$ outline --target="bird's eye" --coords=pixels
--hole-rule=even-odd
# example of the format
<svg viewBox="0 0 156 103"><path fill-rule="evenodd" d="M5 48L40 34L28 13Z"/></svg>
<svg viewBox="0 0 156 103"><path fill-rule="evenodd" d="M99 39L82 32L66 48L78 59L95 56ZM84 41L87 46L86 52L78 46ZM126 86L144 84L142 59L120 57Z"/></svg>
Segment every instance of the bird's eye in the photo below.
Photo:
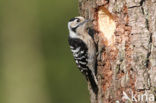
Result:
<svg viewBox="0 0 156 103"><path fill-rule="evenodd" d="M77 22L80 22L80 19L77 19Z"/></svg>

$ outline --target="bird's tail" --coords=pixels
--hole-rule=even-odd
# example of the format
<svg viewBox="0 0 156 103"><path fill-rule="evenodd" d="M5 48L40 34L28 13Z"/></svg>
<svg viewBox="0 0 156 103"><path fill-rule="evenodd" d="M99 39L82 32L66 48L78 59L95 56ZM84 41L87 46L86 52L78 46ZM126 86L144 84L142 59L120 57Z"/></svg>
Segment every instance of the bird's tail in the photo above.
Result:
<svg viewBox="0 0 156 103"><path fill-rule="evenodd" d="M92 73L90 70L88 74L87 81L88 79L91 85L91 87L94 93L97 95L98 91L97 79L96 78Z"/></svg>

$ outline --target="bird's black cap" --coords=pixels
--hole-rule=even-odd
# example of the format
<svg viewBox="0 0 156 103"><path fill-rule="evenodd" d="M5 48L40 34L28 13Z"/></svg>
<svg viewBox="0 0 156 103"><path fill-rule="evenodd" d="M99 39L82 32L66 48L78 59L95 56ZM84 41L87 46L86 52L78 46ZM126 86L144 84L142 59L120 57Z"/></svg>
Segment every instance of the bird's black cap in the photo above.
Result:
<svg viewBox="0 0 156 103"><path fill-rule="evenodd" d="M74 19L78 19L80 18L75 18L77 17L70 19L69 22L76 20Z"/></svg>

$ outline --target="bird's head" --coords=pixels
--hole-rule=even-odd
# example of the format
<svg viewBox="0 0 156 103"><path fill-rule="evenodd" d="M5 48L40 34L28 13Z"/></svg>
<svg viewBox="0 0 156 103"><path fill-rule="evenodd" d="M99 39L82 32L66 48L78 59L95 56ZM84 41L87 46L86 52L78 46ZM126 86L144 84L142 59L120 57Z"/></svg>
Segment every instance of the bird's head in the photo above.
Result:
<svg viewBox="0 0 156 103"><path fill-rule="evenodd" d="M76 32L78 31L76 30L80 30L83 31L85 29L86 23L90 20L87 20L83 17L80 16L73 18L69 20L68 25L68 27L69 31Z"/></svg>

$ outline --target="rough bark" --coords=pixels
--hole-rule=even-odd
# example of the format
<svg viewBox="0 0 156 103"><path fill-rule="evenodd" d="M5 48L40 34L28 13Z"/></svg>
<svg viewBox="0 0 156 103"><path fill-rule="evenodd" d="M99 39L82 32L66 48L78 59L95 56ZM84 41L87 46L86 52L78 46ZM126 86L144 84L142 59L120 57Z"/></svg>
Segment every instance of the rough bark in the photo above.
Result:
<svg viewBox="0 0 156 103"><path fill-rule="evenodd" d="M98 74L97 72L98 84L99 90L97 99L93 98L93 95L90 91L91 97L91 103L133 103L131 102L137 103L141 102L142 103L155 103L151 101L156 101L156 41L156 0L79 0L79 7L80 15L88 19L94 20L92 24L95 30L99 32L95 34L95 41L98 46L98 54L97 58L98 62ZM148 94L148 100L146 100L146 96L143 101L138 97L144 94ZM125 93L129 98L129 99L125 98ZM135 97L136 98L132 98L132 92Z"/></svg>

